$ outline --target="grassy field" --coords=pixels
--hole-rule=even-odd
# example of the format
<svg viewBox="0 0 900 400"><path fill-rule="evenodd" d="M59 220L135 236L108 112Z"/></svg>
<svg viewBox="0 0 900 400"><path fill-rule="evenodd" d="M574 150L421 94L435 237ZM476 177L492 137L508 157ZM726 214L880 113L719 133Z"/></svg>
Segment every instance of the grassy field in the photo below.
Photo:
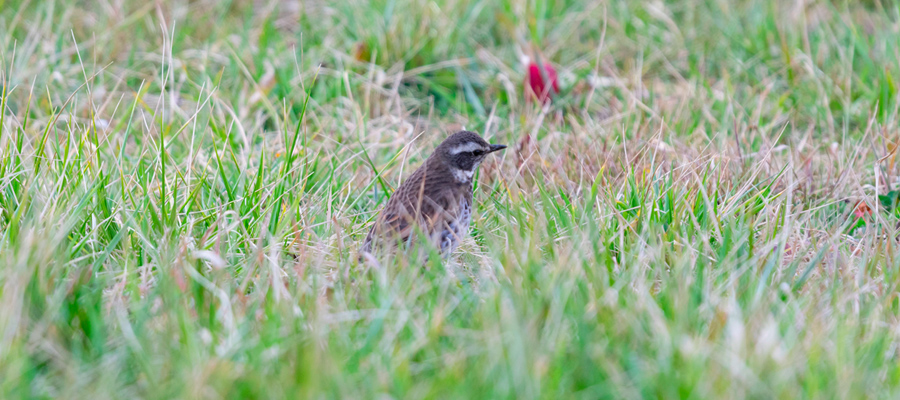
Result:
<svg viewBox="0 0 900 400"><path fill-rule="evenodd" d="M149 399L190 398L729 398L897 398L900 394L900 257L897 253L900 122L900 7L890 0L485 1L481 0L274 1L0 0L0 398ZM400 256L377 268L358 267L355 253L373 217L390 193L447 134L464 127L510 148L484 164L477 178L472 235L450 260L431 259L426 269ZM560 94L545 106L525 96L526 56L551 62L559 74Z"/></svg>

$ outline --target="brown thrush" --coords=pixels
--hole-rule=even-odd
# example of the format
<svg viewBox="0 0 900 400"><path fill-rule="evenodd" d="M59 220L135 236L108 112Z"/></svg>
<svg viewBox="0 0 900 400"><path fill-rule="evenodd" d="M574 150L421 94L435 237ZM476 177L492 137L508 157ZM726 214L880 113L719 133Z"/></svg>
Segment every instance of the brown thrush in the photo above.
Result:
<svg viewBox="0 0 900 400"><path fill-rule="evenodd" d="M460 131L450 136L441 143L424 163L407 178L393 194L377 217L361 248L363 254L371 252L385 243L409 244L419 230L429 243L439 249L444 256L449 255L459 244L468 231L472 214L473 189L472 180L476 169L488 154L506 148L506 145L490 144L474 132Z"/></svg>

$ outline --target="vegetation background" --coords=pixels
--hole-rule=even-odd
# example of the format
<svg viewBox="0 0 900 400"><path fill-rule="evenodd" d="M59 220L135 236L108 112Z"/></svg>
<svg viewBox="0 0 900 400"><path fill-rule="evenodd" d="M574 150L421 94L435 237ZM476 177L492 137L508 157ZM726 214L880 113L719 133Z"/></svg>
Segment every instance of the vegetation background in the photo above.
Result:
<svg viewBox="0 0 900 400"><path fill-rule="evenodd" d="M900 394L900 266L896 209L900 11L895 1L777 0L578 1L504 0L248 1L0 0L0 398L897 398ZM356 266L356 250L372 218L390 192L448 133L466 127L511 148L481 167L472 236L449 262L432 259L425 269L399 257L376 269ZM557 72L560 92L545 104L526 95L526 59L548 62Z"/></svg>

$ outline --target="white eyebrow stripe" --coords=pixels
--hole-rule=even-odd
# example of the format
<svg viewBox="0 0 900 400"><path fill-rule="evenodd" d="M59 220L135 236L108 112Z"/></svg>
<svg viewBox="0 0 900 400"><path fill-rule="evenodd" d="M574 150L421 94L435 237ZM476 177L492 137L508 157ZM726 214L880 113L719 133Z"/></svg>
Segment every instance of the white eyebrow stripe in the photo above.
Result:
<svg viewBox="0 0 900 400"><path fill-rule="evenodd" d="M470 142L458 145L450 150L450 154L455 155L464 152L470 152L482 149L481 145L475 142Z"/></svg>

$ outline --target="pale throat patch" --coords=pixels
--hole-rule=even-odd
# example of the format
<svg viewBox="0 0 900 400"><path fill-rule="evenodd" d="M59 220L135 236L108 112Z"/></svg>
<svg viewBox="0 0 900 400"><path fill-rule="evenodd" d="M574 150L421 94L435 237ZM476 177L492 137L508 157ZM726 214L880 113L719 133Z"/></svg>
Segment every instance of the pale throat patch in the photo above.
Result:
<svg viewBox="0 0 900 400"><path fill-rule="evenodd" d="M474 175L475 169L477 168L477 164L474 165L472 170L466 170L455 168L451 168L451 172L456 180L461 183L465 183L470 181Z"/></svg>
<svg viewBox="0 0 900 400"><path fill-rule="evenodd" d="M479 144L475 142L467 142L454 147L450 150L450 154L456 155L465 152L470 152L478 150L483 150L483 147Z"/></svg>

